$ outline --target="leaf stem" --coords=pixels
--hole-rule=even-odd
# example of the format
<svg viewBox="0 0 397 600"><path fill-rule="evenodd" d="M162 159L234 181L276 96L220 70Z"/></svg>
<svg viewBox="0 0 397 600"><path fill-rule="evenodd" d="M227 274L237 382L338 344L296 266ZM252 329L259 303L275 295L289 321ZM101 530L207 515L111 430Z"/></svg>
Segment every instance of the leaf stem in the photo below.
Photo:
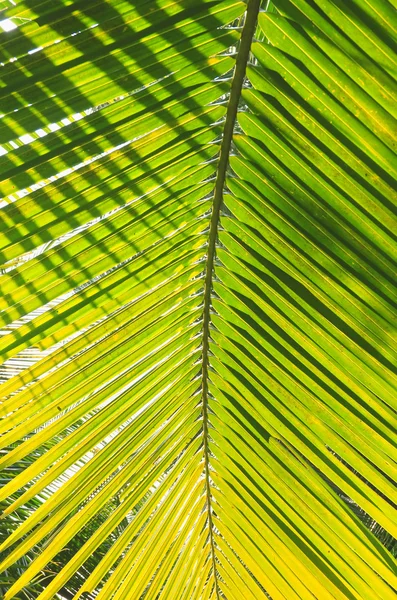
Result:
<svg viewBox="0 0 397 600"><path fill-rule="evenodd" d="M221 145L215 185L206 262L204 290L203 325L202 356L202 405L203 427L203 440L205 468L205 480L210 542L214 579L217 599L220 599L216 567L211 499L209 434L208 428L209 420L209 400L208 383L211 312L211 303L213 283L214 265L216 254L216 245L218 237L218 230L227 170L231 146L242 87L244 82L251 45L262 0L249 0L247 6L244 25L242 31L228 103Z"/></svg>

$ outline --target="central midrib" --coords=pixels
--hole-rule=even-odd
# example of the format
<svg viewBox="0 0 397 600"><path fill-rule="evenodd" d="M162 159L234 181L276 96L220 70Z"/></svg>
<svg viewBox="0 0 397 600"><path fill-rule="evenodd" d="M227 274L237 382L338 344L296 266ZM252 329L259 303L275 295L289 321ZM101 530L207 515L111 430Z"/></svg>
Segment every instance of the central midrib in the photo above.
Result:
<svg viewBox="0 0 397 600"><path fill-rule="evenodd" d="M214 268L214 263L216 256L216 245L226 176L237 113L252 41L255 32L257 19L261 4L261 0L248 0L244 24L241 35L227 108L217 170L208 242L205 272L202 337L202 405L203 427L203 442L205 469L205 483L209 533L213 571L217 598L219 599L219 588L216 573L215 548L214 541L211 499L209 437L208 424L209 420L208 411L208 385L209 351L211 313L211 304Z"/></svg>

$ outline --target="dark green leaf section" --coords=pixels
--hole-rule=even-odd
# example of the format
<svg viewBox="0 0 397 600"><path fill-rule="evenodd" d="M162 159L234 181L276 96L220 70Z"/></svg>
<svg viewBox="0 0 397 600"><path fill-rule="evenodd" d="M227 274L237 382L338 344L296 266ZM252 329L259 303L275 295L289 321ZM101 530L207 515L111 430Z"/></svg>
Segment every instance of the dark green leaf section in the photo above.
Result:
<svg viewBox="0 0 397 600"><path fill-rule="evenodd" d="M329 598L374 599L394 598L397 587L393 558L361 521L362 511L393 538L397 533L395 437L396 424L396 209L396 171L394 106L390 99L395 90L392 51L383 63L383 48L392 49L392 23L386 19L389 3L378 1L371 11L366 2L292 1L275 3L277 12L259 15L259 40L251 46L256 62L246 71L252 86L242 91L246 110L237 116L243 133L233 136L237 153L229 161L234 176L227 179L226 208L220 229L214 304L211 386L213 418L214 496L225 596L263 598L264 590L274 599ZM233 579L232 552L236 552L246 569Z"/></svg>

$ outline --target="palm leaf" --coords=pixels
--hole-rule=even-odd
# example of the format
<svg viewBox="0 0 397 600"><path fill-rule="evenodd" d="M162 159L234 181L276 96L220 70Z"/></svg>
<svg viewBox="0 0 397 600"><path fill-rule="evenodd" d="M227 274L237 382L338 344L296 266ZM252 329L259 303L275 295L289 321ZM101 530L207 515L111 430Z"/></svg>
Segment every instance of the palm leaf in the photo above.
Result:
<svg viewBox="0 0 397 600"><path fill-rule="evenodd" d="M1 586L6 600L14 598L182 599L383 600L395 598L396 478L395 219L395 150L396 38L392 1L289 0L240 2L235 0L76 1L4 2L0 101L1 209L1 414L2 455Z"/></svg>

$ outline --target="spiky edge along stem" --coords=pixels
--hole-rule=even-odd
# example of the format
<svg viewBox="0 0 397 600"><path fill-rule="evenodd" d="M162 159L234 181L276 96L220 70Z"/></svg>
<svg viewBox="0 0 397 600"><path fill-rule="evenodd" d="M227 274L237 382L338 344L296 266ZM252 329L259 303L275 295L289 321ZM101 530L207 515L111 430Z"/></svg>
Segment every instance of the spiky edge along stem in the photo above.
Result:
<svg viewBox="0 0 397 600"><path fill-rule="evenodd" d="M210 457L209 447L208 414L208 389L209 349L211 314L211 301L213 281L214 263L216 256L216 245L226 176L231 146L240 97L245 76L252 40L255 32L257 19L261 4L261 0L248 0L244 24L240 40L227 108L216 178L208 243L205 273L203 319L202 358L202 405L203 427L203 441L205 468L205 481L209 531L212 561L214 579L217 599L219 599L219 590L216 572L215 552L213 532L213 522L212 517L209 461Z"/></svg>

